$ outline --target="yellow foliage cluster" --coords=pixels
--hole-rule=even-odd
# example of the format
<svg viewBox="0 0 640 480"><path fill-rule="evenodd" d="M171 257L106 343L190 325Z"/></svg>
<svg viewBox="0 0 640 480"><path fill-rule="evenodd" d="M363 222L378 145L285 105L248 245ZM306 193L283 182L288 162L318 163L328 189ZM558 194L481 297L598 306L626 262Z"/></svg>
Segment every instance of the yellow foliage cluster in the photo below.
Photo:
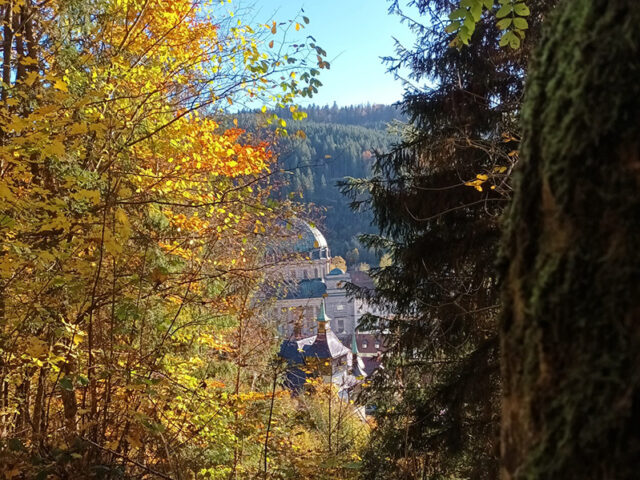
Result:
<svg viewBox="0 0 640 480"><path fill-rule="evenodd" d="M257 470L262 444L258 442L267 423L264 404L283 393L270 392L264 379L272 342L269 329L254 321L250 338L240 333L256 316L253 296L260 279L265 230L279 212L266 204L272 154L268 143L256 142L222 111L240 99L271 99L282 107L312 88L294 81L299 64L266 52L267 38L232 14L226 4L204 0L118 0L70 2L55 0L36 5L29 0L0 2L4 23L3 82L0 88L0 388L0 436L18 446L9 460L0 454L1 470L62 478L90 476L94 465L124 467L137 475L180 476L221 464L230 469ZM52 461L54 451L63 451L67 461ZM23 451L43 456L34 464ZM248 438L246 461L240 451ZM278 78L285 73L291 80L283 84ZM291 21L289 25L299 31L301 24Z"/></svg>

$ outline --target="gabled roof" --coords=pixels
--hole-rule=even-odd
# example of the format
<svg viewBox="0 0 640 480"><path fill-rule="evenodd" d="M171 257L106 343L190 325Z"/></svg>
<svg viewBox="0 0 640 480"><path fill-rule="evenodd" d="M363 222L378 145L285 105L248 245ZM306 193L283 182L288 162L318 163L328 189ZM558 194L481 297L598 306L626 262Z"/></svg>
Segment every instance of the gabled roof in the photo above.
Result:
<svg viewBox="0 0 640 480"><path fill-rule="evenodd" d="M305 357L311 357L323 359L334 359L351 354L350 353L349 348L345 347L335 334L330 328L327 328L326 332L313 336L313 344L303 347Z"/></svg>

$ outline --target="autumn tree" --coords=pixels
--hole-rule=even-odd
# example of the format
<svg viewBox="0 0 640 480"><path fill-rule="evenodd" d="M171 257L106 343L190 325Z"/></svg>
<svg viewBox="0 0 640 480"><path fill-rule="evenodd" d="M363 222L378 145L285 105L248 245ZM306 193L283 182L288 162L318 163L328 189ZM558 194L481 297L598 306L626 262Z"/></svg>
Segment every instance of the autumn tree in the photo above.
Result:
<svg viewBox="0 0 640 480"><path fill-rule="evenodd" d="M3 1L3 77L0 112L0 282L0 421L3 470L9 474L91 477L130 473L168 478L207 474L208 467L229 464L237 451L239 418L260 395L251 395L248 387L225 384L221 367L230 356L239 367L249 346L236 327L246 321L262 269L264 238L278 212L268 198L272 153L267 143L256 141L222 115L224 107L249 98L291 107L297 95L312 95L318 86L317 71L302 73L310 53L326 67L321 48L302 42L284 46L285 56L272 47L287 30L300 30L309 19L250 26L224 4L195 0L164 2L151 0L71 2ZM260 346L265 336L254 336L255 345ZM261 387L259 377L251 385Z"/></svg>
<svg viewBox="0 0 640 480"><path fill-rule="evenodd" d="M640 409L638 298L640 211L638 160L640 156L640 88L636 79L640 66L640 13L635 2L628 0L565 0L551 17L530 74L523 109L523 143L513 202L505 219L504 252L504 304L501 321L501 357L504 391L502 430L502 479L635 479L640 465Z"/></svg>

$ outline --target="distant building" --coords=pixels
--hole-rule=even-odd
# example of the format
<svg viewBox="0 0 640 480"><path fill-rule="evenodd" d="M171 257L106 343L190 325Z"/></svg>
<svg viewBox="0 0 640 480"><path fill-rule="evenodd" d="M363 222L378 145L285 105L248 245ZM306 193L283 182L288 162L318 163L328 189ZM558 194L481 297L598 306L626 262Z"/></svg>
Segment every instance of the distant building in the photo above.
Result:
<svg viewBox="0 0 640 480"><path fill-rule="evenodd" d="M288 361L289 369L287 373L286 384L290 389L295 390L302 388L307 378L321 376L326 383L333 382L337 387L340 395L348 397L353 391L357 389L366 376L364 361L358 355L356 335L352 335L352 349L347 348L338 338L331 328L330 319L325 313L324 301L322 301L317 319L317 334L304 338L298 338L297 331L293 338L283 340L280 350L280 356Z"/></svg>
<svg viewBox="0 0 640 480"><path fill-rule="evenodd" d="M283 340L281 355L291 362L295 360L307 365L312 364L326 377L323 366L314 359L321 358L332 366L334 383L339 383L342 370L348 373L351 368L352 356L346 353L360 349L357 364L364 374L369 374L378 367L383 345L378 334L358 330L360 318L372 309L365 302L347 297L345 285L351 282L361 284L368 282L367 286L373 286L370 278L363 272L354 272L355 278L349 273L336 268L330 270L331 259L330 250L324 235L315 227L300 220L294 220L291 225L291 237L276 250L277 266L271 276L275 281L274 294L277 298L273 314L278 326L278 331ZM320 344L325 348L329 349L319 355Z"/></svg>

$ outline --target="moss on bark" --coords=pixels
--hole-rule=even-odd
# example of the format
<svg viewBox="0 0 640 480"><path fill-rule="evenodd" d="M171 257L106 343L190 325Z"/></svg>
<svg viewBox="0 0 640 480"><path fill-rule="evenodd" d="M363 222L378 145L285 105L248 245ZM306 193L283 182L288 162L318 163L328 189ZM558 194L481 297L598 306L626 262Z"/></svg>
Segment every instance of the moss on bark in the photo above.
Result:
<svg viewBox="0 0 640 480"><path fill-rule="evenodd" d="M501 320L501 364L504 382L502 433L502 478L535 480L636 479L640 473L640 10L636 0L565 0L552 15L529 77L523 112L524 138L514 200L506 216L502 256L504 308Z"/></svg>

